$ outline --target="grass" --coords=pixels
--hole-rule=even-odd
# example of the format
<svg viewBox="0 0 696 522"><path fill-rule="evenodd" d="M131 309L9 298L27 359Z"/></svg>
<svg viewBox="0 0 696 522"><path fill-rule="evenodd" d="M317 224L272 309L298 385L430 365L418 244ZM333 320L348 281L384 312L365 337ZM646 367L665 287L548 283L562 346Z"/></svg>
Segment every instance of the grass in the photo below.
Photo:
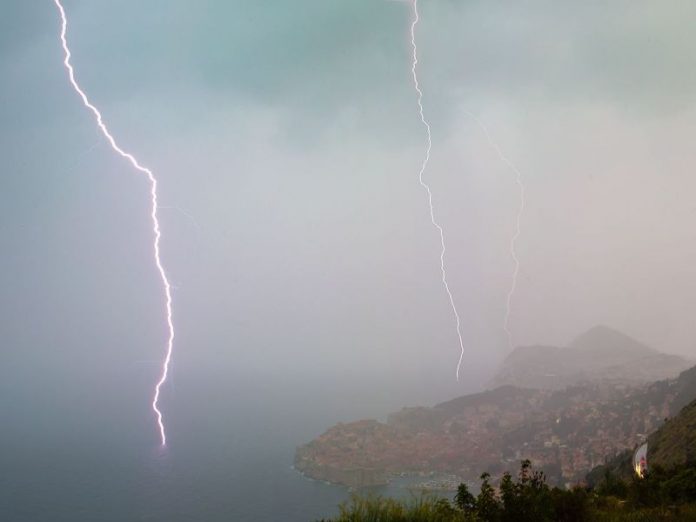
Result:
<svg viewBox="0 0 696 522"><path fill-rule="evenodd" d="M324 522L471 522L476 520L453 508L447 500L429 496L415 497L406 501L374 496L363 497L354 495L349 502L343 504L339 507L340 513L338 517Z"/></svg>

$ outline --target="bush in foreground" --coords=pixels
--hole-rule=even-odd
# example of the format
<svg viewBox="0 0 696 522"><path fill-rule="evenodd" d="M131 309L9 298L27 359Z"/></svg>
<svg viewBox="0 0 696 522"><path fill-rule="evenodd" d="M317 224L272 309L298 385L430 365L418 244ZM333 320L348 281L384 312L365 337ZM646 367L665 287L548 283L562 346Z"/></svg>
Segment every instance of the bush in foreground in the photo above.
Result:
<svg viewBox="0 0 696 522"><path fill-rule="evenodd" d="M696 521L696 466L682 466L669 472L659 469L642 479L635 477L626 483L608 474L595 489L574 488L570 490L549 487L543 472L532 470L530 462L525 459L516 478L505 472L497 490L490 484L490 476L485 473L481 476L481 486L479 496L473 496L465 484L460 484L453 501L426 495L406 501L372 496L353 496L349 502L340 506L340 516L327 522L631 522Z"/></svg>

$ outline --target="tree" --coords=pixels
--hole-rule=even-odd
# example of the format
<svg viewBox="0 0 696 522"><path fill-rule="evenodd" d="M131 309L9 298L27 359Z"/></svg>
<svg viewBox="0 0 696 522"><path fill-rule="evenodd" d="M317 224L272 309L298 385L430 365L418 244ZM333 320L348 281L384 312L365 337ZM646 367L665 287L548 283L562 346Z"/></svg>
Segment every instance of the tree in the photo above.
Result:
<svg viewBox="0 0 696 522"><path fill-rule="evenodd" d="M554 508L549 487L546 483L545 474L541 471L531 471L531 461L525 459L521 464L517 481L513 481L511 475L506 472L503 476L500 487L501 497L503 506L502 517L502 522L552 522L554 518Z"/></svg>
<svg viewBox="0 0 696 522"><path fill-rule="evenodd" d="M604 470L603 477L596 489L597 493L601 496L614 496L623 499L625 499L627 495L627 486L625 481L620 478L608 468Z"/></svg>
<svg viewBox="0 0 696 522"><path fill-rule="evenodd" d="M558 522L582 522L590 520L588 495L586 491L579 487L569 490L565 490L558 488L551 489L551 497L554 508L554 520Z"/></svg>
<svg viewBox="0 0 696 522"><path fill-rule="evenodd" d="M479 518L485 522L499 522L501 519L501 507L494 490L490 483L490 473L483 473L480 478L482 482L480 492L476 500L476 510Z"/></svg>
<svg viewBox="0 0 696 522"><path fill-rule="evenodd" d="M462 482L458 487L457 493L454 499L456 505L459 509L468 514L472 514L476 512L476 499L473 494L471 494L466 484Z"/></svg>

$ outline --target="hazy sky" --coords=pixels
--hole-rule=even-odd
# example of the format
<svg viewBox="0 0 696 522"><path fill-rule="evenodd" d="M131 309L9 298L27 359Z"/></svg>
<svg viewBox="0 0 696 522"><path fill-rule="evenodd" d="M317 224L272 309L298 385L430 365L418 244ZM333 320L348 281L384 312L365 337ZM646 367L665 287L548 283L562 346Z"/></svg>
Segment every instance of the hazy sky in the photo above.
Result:
<svg viewBox="0 0 696 522"><path fill-rule="evenodd" d="M426 174L448 245L446 261L466 343L463 384L453 382L458 348L451 311L439 278L439 239L429 220L426 195L416 179L425 144L410 75L409 3L383 1L64 1L69 20L68 37L78 80L101 109L116 138L160 177L163 258L173 283L177 336L173 373L203 368L283 382L382 381L423 401L468 390L484 381L508 348L501 324L513 266L508 249L519 198L514 178L466 112L476 113L523 175L528 195L518 246L521 269L511 323L516 344L564 344L596 323L611 325L661 350L696 356L696 190L694 134L696 127L696 47L694 2L503 2L422 0L418 32L423 102L433 130L432 162ZM147 182L111 152L68 83L62 63L57 12L51 1L6 4L0 23L0 149L4 160L0 184L0 373L6 393L45 376L43 394L62 385L67 374L81 382L153 380L164 343L161 289L152 261Z"/></svg>

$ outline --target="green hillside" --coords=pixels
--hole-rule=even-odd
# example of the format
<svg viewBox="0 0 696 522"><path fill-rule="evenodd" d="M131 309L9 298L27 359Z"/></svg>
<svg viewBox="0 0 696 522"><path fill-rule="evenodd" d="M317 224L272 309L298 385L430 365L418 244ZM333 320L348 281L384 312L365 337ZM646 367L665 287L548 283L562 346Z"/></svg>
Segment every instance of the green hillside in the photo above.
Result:
<svg viewBox="0 0 696 522"><path fill-rule="evenodd" d="M696 462L696 399L682 409L678 415L670 419L648 439L648 461L651 466L660 466L664 468L669 468L679 465Z"/></svg>

